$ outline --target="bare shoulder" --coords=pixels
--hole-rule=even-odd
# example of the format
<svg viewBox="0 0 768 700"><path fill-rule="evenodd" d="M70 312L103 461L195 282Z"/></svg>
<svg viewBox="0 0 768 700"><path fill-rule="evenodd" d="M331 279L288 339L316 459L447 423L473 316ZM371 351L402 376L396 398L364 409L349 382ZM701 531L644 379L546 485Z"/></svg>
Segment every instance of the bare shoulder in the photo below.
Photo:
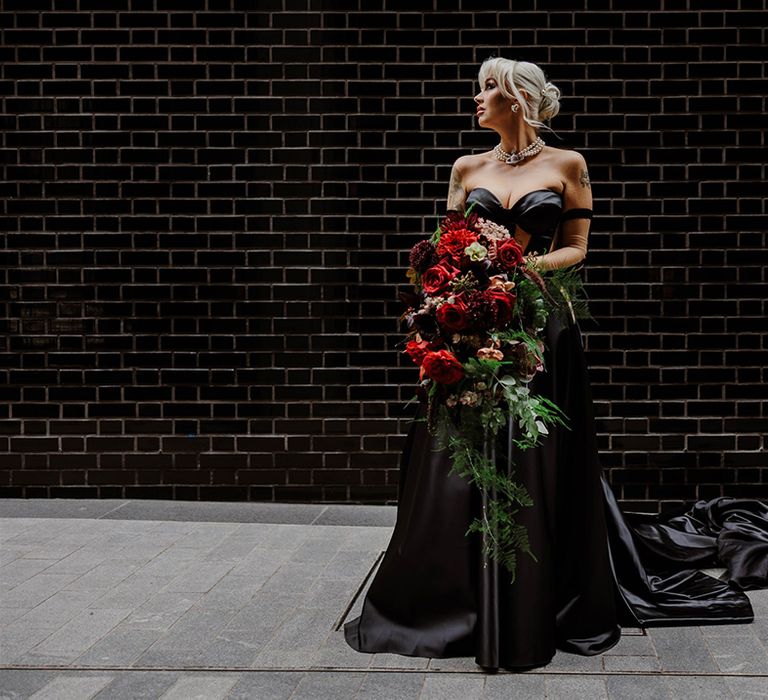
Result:
<svg viewBox="0 0 768 700"><path fill-rule="evenodd" d="M476 156L472 154L468 154L458 157L453 165L451 172L447 202L448 209L462 210L466 199L466 193L464 185L469 175L476 170L478 164L478 160Z"/></svg>
<svg viewBox="0 0 768 700"><path fill-rule="evenodd" d="M466 154L457 158L453 165L453 169L458 173L463 176L470 173L480 165L482 161L482 154Z"/></svg>
<svg viewBox="0 0 768 700"><path fill-rule="evenodd" d="M570 171L586 169L587 165L585 157L579 151L568 149L553 148L552 153L554 158L563 171Z"/></svg>
<svg viewBox="0 0 768 700"><path fill-rule="evenodd" d="M582 188L590 188L590 180L587 163L585 158L580 152L573 150L559 149L555 149L554 161L564 184L567 188L567 183L578 183Z"/></svg>

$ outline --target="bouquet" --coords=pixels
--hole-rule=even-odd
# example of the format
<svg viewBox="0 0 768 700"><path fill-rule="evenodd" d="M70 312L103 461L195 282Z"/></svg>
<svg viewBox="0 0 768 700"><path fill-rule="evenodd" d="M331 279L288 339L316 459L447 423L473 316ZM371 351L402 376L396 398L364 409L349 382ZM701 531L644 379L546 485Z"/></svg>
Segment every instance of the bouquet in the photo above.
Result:
<svg viewBox="0 0 768 700"><path fill-rule="evenodd" d="M513 481L514 472L504 473L497 468L494 449L499 430L506 425L518 435L512 440L521 450L533 447L549 434L548 425L559 424L567 428L568 417L547 397L532 393L529 384L537 373L545 371L543 331L550 314L570 312L572 318L590 318L580 276L574 267L539 273L506 227L472 213L473 204L462 213L449 211L429 238L418 242L410 251L408 277L415 291L399 294L408 307L401 319L408 327L404 351L420 367L417 397L427 404L427 427L441 449L450 450L451 472L468 478L484 493L482 517L474 520L465 534L481 532L485 565L491 557L507 568L514 583L518 551L537 559L531 548L526 527L514 521L520 508L534 505L524 485Z"/></svg>

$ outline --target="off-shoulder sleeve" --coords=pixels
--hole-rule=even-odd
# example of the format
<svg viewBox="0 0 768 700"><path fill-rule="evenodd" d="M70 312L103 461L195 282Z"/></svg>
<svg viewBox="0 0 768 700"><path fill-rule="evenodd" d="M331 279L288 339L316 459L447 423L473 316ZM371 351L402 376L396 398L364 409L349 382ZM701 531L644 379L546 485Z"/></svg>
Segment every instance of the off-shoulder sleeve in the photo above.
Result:
<svg viewBox="0 0 768 700"><path fill-rule="evenodd" d="M582 218L591 219L593 218L593 210L588 208L573 208L563 212L560 218L560 222L572 219Z"/></svg>
<svg viewBox="0 0 768 700"><path fill-rule="evenodd" d="M590 226L574 226L562 227L562 222L574 219L592 219L593 211L587 208L574 208L563 212L560 219L560 229L558 235L559 243L555 249L540 257L539 264L543 269L557 269L566 267L576 264L585 258L587 251L587 242Z"/></svg>

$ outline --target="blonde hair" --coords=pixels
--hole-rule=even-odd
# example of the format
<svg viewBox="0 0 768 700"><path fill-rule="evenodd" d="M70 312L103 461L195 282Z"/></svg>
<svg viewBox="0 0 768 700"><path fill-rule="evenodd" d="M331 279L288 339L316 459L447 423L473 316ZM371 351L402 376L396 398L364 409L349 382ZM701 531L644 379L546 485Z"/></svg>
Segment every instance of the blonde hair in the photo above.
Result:
<svg viewBox="0 0 768 700"><path fill-rule="evenodd" d="M559 100L561 93L558 87L547 81L543 70L535 64L524 61L518 61L497 57L492 57L485 60L481 65L478 78L482 90L485 86L485 82L489 77L495 80L502 95L508 99L516 99L521 106L524 121L536 129L542 128L552 130L549 126L543 123L544 120L550 120L559 113L560 105ZM525 89L529 96L527 101L519 90Z"/></svg>

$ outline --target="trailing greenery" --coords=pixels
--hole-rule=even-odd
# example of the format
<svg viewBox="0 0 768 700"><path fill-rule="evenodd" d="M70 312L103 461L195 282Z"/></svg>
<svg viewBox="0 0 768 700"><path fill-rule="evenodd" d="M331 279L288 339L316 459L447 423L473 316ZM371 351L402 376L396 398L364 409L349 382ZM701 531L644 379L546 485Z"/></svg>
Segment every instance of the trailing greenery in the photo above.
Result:
<svg viewBox="0 0 768 700"><path fill-rule="evenodd" d="M473 520L465 535L475 531L481 534L484 557L495 559L510 572L510 584L515 582L518 551L538 561L531 549L526 527L516 523L514 517L521 507L533 506L533 502L525 486L513 480L514 471L501 472L492 457L500 429L516 423L522 437L511 440L522 451L540 444L540 438L549 434L548 425L559 424L567 427L567 418L555 404L545 397L532 394L529 385L504 369L513 362L471 358L464 364L465 376L455 390L458 395L470 387L485 386L490 396L471 409L463 406L457 411L451 412L439 401L440 386L432 382L429 388L428 426L436 436L438 449L448 449L452 466L449 473L456 473L476 484L484 495L482 516ZM534 339L521 331L504 331L504 337L531 344L539 351ZM493 398L503 398L504 404Z"/></svg>

